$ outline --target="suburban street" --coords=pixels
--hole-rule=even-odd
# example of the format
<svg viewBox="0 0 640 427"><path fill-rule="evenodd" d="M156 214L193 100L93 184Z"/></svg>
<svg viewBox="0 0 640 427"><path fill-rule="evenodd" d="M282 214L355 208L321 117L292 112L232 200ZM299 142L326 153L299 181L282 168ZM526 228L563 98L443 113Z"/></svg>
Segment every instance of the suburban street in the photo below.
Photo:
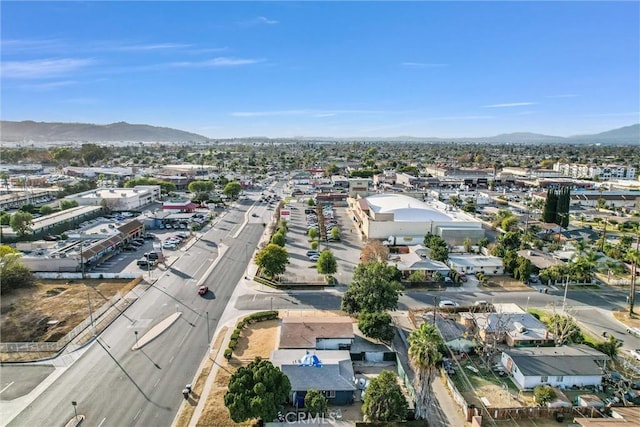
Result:
<svg viewBox="0 0 640 427"><path fill-rule="evenodd" d="M63 425L75 415L71 401L77 401L77 412L86 416L85 424L96 426L152 425L157 426L170 425L183 399L181 392L185 384L191 382L207 350L209 342L234 288L243 275L246 265L264 230L261 222L249 222L238 236L234 237L244 220L247 205L231 208L217 225L208 232L173 264L156 283L152 286L89 347L82 356L30 405L11 422L10 426ZM131 351L137 336L142 337L151 327L177 311L182 313L179 319L158 337L140 350ZM210 288L209 294L204 297L197 295L197 285L221 251L223 254L219 262L202 283Z"/></svg>
<svg viewBox="0 0 640 427"><path fill-rule="evenodd" d="M272 213L263 205L257 205L247 212L255 200L245 199L235 204L189 248L174 254L179 257L166 271L154 270L153 276L161 275L155 284L142 293L137 301L90 345L78 359L32 403L7 425L14 426L63 425L75 415L71 401L77 402L77 412L86 416L85 425L104 427L133 425L156 426L170 426L183 399L181 390L192 381L237 284L241 283L249 261L264 231L264 223ZM548 294L535 291L515 292L488 292L469 284L439 292L416 290L408 290L400 297L399 310L430 308L439 300L448 299L467 306L480 299L494 303L515 303L525 308L555 308L559 313L563 307L564 289L551 290ZM625 328L612 317L611 310L623 307L626 295L622 292L605 288L601 290L568 290L566 307L580 323L595 335L604 331L624 341L624 348L640 348L640 340L626 333ZM230 302L234 311L273 310L336 310L340 308L341 296L347 285L346 281L339 286L322 291L303 291L279 292L254 283ZM136 341L155 325L176 312L182 313L178 320L153 341L136 351L130 350ZM6 372L18 383L25 374L33 384L42 380L49 370L34 370L28 366L17 366ZM209 286L210 292L202 298L196 293L200 284ZM347 262L344 278L351 277L352 266ZM341 246L337 251L347 251L347 246Z"/></svg>

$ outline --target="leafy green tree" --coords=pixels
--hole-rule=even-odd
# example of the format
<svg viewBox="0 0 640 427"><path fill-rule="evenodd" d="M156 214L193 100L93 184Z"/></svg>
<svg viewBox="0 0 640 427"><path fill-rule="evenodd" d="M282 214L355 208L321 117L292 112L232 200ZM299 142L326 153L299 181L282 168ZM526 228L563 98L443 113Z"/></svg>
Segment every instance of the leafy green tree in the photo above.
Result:
<svg viewBox="0 0 640 427"><path fill-rule="evenodd" d="M518 256L516 260L516 267L514 271L513 271L515 279L521 281L525 283L527 282L533 270L533 266L530 260L524 257Z"/></svg>
<svg viewBox="0 0 640 427"><path fill-rule="evenodd" d="M371 380L363 400L362 410L368 421L401 421L405 419L408 411L408 403L397 380L396 376L392 371L384 370L376 377Z"/></svg>
<svg viewBox="0 0 640 427"><path fill-rule="evenodd" d="M311 207L315 206L315 202L313 198L309 198L307 201L307 205L310 207Z"/></svg>
<svg viewBox="0 0 640 427"><path fill-rule="evenodd" d="M280 232L277 232L272 236L271 241L272 244L275 244L281 247L284 247L286 243L286 239L284 234Z"/></svg>
<svg viewBox="0 0 640 427"><path fill-rule="evenodd" d="M53 208L52 207L47 205L44 205L39 208L39 213L42 215L48 215L52 213L53 212Z"/></svg>
<svg viewBox="0 0 640 427"><path fill-rule="evenodd" d="M605 341L596 344L596 349L600 351L608 356L613 359L617 359L620 348L623 346L623 342L617 339L613 336L609 334L609 338Z"/></svg>
<svg viewBox="0 0 640 427"><path fill-rule="evenodd" d="M558 197L555 191L551 189L548 189L543 210L542 217L543 222L548 223L556 223L557 208L558 202Z"/></svg>
<svg viewBox="0 0 640 427"><path fill-rule="evenodd" d="M97 162L103 160L109 156L109 148L100 146L90 143L88 144L83 144L80 148L80 157L85 165L91 166Z"/></svg>
<svg viewBox="0 0 640 427"><path fill-rule="evenodd" d="M358 318L358 326L361 332L367 337L379 340L386 343L390 343L394 337L395 329L393 325L391 316L385 312L362 312Z"/></svg>
<svg viewBox="0 0 640 427"><path fill-rule="evenodd" d="M516 251L512 249L506 251L505 252L502 258L503 264L504 267L506 271L513 272L516 268L518 264L517 263L518 255Z"/></svg>
<svg viewBox="0 0 640 427"><path fill-rule="evenodd" d="M472 245L473 247L472 240L468 237L464 239L463 244L465 251L465 252L470 253L472 250Z"/></svg>
<svg viewBox="0 0 640 427"><path fill-rule="evenodd" d="M547 385L539 386L534 387L534 397L536 402L542 406L543 406L550 402L554 399L556 395L552 387Z"/></svg>
<svg viewBox="0 0 640 427"><path fill-rule="evenodd" d="M32 231L31 224L32 226L33 217L30 213L26 212L18 211L12 215L10 219L10 226L19 236L23 236Z"/></svg>
<svg viewBox="0 0 640 427"><path fill-rule="evenodd" d="M328 401L322 392L314 389L309 389L306 394L304 400L305 409L313 416L319 415L323 414L327 412L328 405Z"/></svg>
<svg viewBox="0 0 640 427"><path fill-rule="evenodd" d="M425 246L430 249L429 256L432 259L437 261L446 262L448 259L448 246L446 242L441 237L428 233L425 235L424 242Z"/></svg>
<svg viewBox="0 0 640 427"><path fill-rule="evenodd" d="M331 163L325 167L324 172L325 177L330 177L339 173L340 170L338 166L333 163Z"/></svg>
<svg viewBox="0 0 640 427"><path fill-rule="evenodd" d="M232 181L234 182L228 182L225 186L223 190L223 194L233 200L237 199L238 195L242 192L242 187L240 183L236 181Z"/></svg>
<svg viewBox="0 0 640 427"><path fill-rule="evenodd" d="M8 172L6 171L0 171L0 183L6 188L4 189L8 191L9 185L9 180L10 176Z"/></svg>
<svg viewBox="0 0 640 427"><path fill-rule="evenodd" d="M408 354L415 373L414 381L415 397L416 401L415 408L415 415L416 419L426 419L431 405L432 392L431 387L435 375L436 365L442 361L442 355L439 350L443 346L443 341L435 327L431 324L423 323L420 327L412 332L408 338L409 346Z"/></svg>
<svg viewBox="0 0 640 427"><path fill-rule="evenodd" d="M62 210L66 210L71 208L78 207L78 203L76 200L72 200L65 199L61 200L60 199L59 205L60 203L60 209Z"/></svg>
<svg viewBox="0 0 640 427"><path fill-rule="evenodd" d="M308 230L308 235L310 240L314 240L317 239L318 235L318 230L314 228L312 228Z"/></svg>
<svg viewBox="0 0 640 427"><path fill-rule="evenodd" d="M22 264L20 252L6 245L0 245L0 292L4 293L11 290L19 288L32 286L35 282L35 278L32 272Z"/></svg>
<svg viewBox="0 0 640 427"><path fill-rule="evenodd" d="M407 281L411 283L420 283L425 281L426 280L424 271L415 270L407 277Z"/></svg>
<svg viewBox="0 0 640 427"><path fill-rule="evenodd" d="M341 236L340 230L338 227L334 227L331 231L331 238L335 240L340 240Z"/></svg>
<svg viewBox="0 0 640 427"><path fill-rule="evenodd" d="M350 314L366 312L373 312L391 310L396 310L402 289L400 282L401 275L398 269L394 266L390 266L383 262L370 262L372 263L359 264L354 273L352 282L343 296L342 303L342 310Z"/></svg>
<svg viewBox="0 0 640 427"><path fill-rule="evenodd" d="M261 267L265 274L273 279L277 275L284 273L286 270L286 266L289 256L287 251L282 247L275 244L271 243L259 252L256 256L256 264Z"/></svg>
<svg viewBox="0 0 640 427"><path fill-rule="evenodd" d="M215 186L213 182L205 180L201 180L197 181L194 181L188 184L188 190L193 193L208 193L214 190Z"/></svg>
<svg viewBox="0 0 640 427"><path fill-rule="evenodd" d="M319 274L326 275L332 275L336 273L337 269L337 262L335 257L330 250L325 250L321 252L317 262L317 270Z"/></svg>
<svg viewBox="0 0 640 427"><path fill-rule="evenodd" d="M9 225L10 223L11 215L8 213L4 211L0 213L0 225Z"/></svg>
<svg viewBox="0 0 640 427"><path fill-rule="evenodd" d="M162 194L168 194L172 192L176 191L177 187L172 183L168 181L159 180L154 178L144 177L137 178L131 179L125 182L124 187L127 188L133 188L139 185L156 185L160 186Z"/></svg>
<svg viewBox="0 0 640 427"><path fill-rule="evenodd" d="M501 223L501 228L505 231L512 231L516 229L519 221L517 217L513 216L505 218L504 218Z"/></svg>
<svg viewBox="0 0 640 427"><path fill-rule="evenodd" d="M486 248L489 245L490 241L487 237L484 237L478 240L478 246L482 248Z"/></svg>
<svg viewBox="0 0 640 427"><path fill-rule="evenodd" d="M227 392L224 397L224 402L230 414L231 419L237 423L256 418L264 420L273 420L277 415L278 410L286 403L291 390L291 385L287 376L269 361L258 358L245 367L240 367L230 378Z"/></svg>
<svg viewBox="0 0 640 427"><path fill-rule="evenodd" d="M583 342L584 338L579 327L575 322L572 317L555 313L546 321L549 331L553 334L555 345L560 346L568 343L575 344L579 344Z"/></svg>

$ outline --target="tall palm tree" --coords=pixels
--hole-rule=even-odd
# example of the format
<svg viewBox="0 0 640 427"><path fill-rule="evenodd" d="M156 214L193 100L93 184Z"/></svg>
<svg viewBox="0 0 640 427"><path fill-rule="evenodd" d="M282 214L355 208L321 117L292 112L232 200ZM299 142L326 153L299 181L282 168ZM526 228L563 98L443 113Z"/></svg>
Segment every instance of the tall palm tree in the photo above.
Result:
<svg viewBox="0 0 640 427"><path fill-rule="evenodd" d="M631 249L627 252L626 257L628 260L632 262L631 277L631 282L629 298L629 314L632 315L634 314L634 310L636 287L636 281L637 267L640 262L640 252L639 248L640 244L640 232L638 235L638 239L636 243L636 249Z"/></svg>
<svg viewBox="0 0 640 427"><path fill-rule="evenodd" d="M432 394L431 388L432 382L435 376L436 366L442 359L442 355L439 350L443 342L435 326L424 323L416 330L411 333L408 339L409 345L409 358L415 373L414 380L414 385L416 402L415 407L415 416L418 420L427 418L431 402Z"/></svg>

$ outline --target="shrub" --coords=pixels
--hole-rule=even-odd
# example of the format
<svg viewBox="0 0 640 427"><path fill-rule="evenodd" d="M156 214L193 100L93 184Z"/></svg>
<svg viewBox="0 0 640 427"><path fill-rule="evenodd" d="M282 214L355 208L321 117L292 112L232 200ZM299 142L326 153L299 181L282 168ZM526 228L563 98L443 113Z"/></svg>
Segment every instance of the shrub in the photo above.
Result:
<svg viewBox="0 0 640 427"><path fill-rule="evenodd" d="M553 389L547 385L542 386L536 386L534 389L534 397L536 402L542 406L551 401L555 398L555 393Z"/></svg>
<svg viewBox="0 0 640 427"><path fill-rule="evenodd" d="M224 357L228 360L230 360L232 356L232 350L230 348L226 348L224 352Z"/></svg>

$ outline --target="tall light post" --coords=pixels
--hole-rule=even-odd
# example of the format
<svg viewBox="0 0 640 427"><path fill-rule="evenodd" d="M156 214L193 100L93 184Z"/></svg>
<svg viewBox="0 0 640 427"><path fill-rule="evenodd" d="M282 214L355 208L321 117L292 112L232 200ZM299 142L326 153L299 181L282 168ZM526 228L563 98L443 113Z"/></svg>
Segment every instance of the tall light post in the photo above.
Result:
<svg viewBox="0 0 640 427"><path fill-rule="evenodd" d="M87 298L89 311L90 317L91 326L93 331L93 334L95 337L96 333L93 319L91 303L90 298L89 290L87 287Z"/></svg>
<svg viewBox="0 0 640 427"><path fill-rule="evenodd" d="M74 417L77 421L78 417L76 408L77 404L77 401L73 401L71 402L74 409Z"/></svg>
<svg viewBox="0 0 640 427"><path fill-rule="evenodd" d="M135 339L135 345L133 346L137 347L138 343L138 331L136 331L138 330L134 331Z"/></svg>
<svg viewBox="0 0 640 427"><path fill-rule="evenodd" d="M563 315L565 314L566 302L567 295L568 289L569 276L567 274L565 284L565 289L563 298L562 311Z"/></svg>
<svg viewBox="0 0 640 427"><path fill-rule="evenodd" d="M209 315L207 310L206 314L207 330L207 343L209 343L210 339L210 332L209 319Z"/></svg>

